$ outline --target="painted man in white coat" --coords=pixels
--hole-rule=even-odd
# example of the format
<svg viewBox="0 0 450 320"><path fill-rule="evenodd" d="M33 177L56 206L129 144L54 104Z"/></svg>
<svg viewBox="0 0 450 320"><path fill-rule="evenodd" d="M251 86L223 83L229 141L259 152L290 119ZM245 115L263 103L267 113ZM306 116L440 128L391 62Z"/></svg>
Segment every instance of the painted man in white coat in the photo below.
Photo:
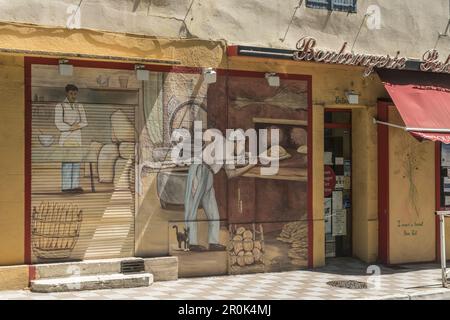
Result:
<svg viewBox="0 0 450 320"><path fill-rule="evenodd" d="M81 129L88 125L85 112L83 105L77 102L78 89L75 85L69 84L65 88L66 98L63 102L58 104L55 109L55 124L60 132L59 144L62 149L61 184L62 192L79 193L84 191L80 185L80 172L82 152L81 150L82 142Z"/></svg>

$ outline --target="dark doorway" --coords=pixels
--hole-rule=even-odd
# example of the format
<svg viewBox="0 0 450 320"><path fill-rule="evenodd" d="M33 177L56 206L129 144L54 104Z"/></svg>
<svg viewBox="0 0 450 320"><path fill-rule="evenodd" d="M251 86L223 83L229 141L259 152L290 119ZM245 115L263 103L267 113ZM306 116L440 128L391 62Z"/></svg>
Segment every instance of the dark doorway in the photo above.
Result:
<svg viewBox="0 0 450 320"><path fill-rule="evenodd" d="M352 188L351 184L352 166L351 125L351 110L333 109L335 110L326 110L324 118L324 166L325 179L324 202L325 236L325 248L326 258L337 257L347 257L352 256Z"/></svg>

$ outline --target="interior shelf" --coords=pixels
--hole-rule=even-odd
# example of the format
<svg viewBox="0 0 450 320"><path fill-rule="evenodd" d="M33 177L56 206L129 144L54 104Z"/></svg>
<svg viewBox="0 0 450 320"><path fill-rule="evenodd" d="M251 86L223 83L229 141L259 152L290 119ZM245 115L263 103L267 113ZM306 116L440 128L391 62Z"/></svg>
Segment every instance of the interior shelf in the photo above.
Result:
<svg viewBox="0 0 450 320"><path fill-rule="evenodd" d="M289 119L280 119L268 118L264 118L254 117L253 119L253 123L275 124L287 125L304 126L306 127L308 125L307 121L303 120Z"/></svg>
<svg viewBox="0 0 450 320"><path fill-rule="evenodd" d="M137 103L132 104L118 103L107 103L93 102L81 101L77 101L77 103L80 103L86 105L105 105L109 106L113 105L122 106L135 106L139 104ZM33 105L54 107L57 104L63 102L61 101L31 101L31 102Z"/></svg>
<svg viewBox="0 0 450 320"><path fill-rule="evenodd" d="M140 90L140 88L130 88L112 87L79 87L79 90L84 90L103 91L121 91L132 92L136 92ZM65 88L66 87L50 86L32 86L32 88L52 89L60 89L64 90Z"/></svg>
<svg viewBox="0 0 450 320"><path fill-rule="evenodd" d="M261 167L254 167L242 176L244 177L264 179L277 180L294 181L307 182L307 169L301 168L279 168L277 175L261 175L260 170Z"/></svg>

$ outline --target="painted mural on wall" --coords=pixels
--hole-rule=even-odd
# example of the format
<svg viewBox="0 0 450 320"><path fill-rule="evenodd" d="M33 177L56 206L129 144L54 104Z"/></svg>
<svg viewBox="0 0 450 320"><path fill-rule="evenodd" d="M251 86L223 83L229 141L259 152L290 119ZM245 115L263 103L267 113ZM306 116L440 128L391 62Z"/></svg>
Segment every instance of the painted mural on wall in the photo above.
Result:
<svg viewBox="0 0 450 320"><path fill-rule="evenodd" d="M307 266L308 260L307 182L308 150L307 142L308 116L308 83L303 80L282 80L279 87L270 87L265 78L219 77L215 84L207 84L200 74L151 72L149 81L138 82L131 71L84 68L74 68L74 76L62 77L55 66L32 66L32 131L32 226L33 258L35 262L133 256L153 257L171 255L178 256L180 276L251 273L295 269ZM258 148L257 155L273 160L271 153L276 147L279 166L277 173L271 176L261 175L261 170L271 162L250 163L247 149L242 163L224 166L204 162L176 161L173 154L176 144L172 134L180 129L193 134L195 121L202 131L213 128L223 132L227 129L267 129L269 149ZM278 131L279 141L272 145L271 134ZM238 147L232 143L234 157L238 157ZM210 143L202 141L202 148L207 148Z"/></svg>
<svg viewBox="0 0 450 320"><path fill-rule="evenodd" d="M240 240L239 232L245 228L242 244L243 253L235 248L230 254L231 260L236 262L230 271L234 273L243 273L264 271L268 272L295 269L308 266L307 182L308 150L307 146L308 112L308 82L301 80L280 80L280 86L270 87L265 78L231 77L228 80L228 125L232 128L258 128L279 131L279 170L275 176L261 176L256 168L228 184L228 222L236 231L233 235L233 240ZM246 258L242 264L242 253ZM249 239L250 233L254 238ZM238 243L237 248L241 247Z"/></svg>
<svg viewBox="0 0 450 320"><path fill-rule="evenodd" d="M408 204L408 208L407 213L415 218L420 218L421 214L418 203L419 203L419 196L418 185L421 181L418 181L418 168L422 166L427 161L426 156L427 154L425 149L418 142L407 135L402 135L400 139L402 140L401 146L399 145L395 151L395 155L401 160L401 173L408 183L408 196L410 200Z"/></svg>
<svg viewBox="0 0 450 320"><path fill-rule="evenodd" d="M139 189L139 208L136 219L136 254L146 256L176 255L179 259L179 276L187 276L274 271L306 267L308 262L307 224L307 153L308 85L306 81L296 80L282 80L280 87L269 87L265 78L228 78L228 85L225 77L218 77L217 83L207 85L199 74L161 73L153 76L144 108L145 128L140 134ZM260 176L259 164L244 163L234 166L216 166L203 163L176 162L171 158L174 145L171 136L174 130L181 128L193 133L194 121L201 121L203 129L214 128L224 131L229 128L278 130L280 134L279 151L280 169L277 175L269 178Z"/></svg>
<svg viewBox="0 0 450 320"><path fill-rule="evenodd" d="M389 198L389 213L390 243L395 244L389 247L389 257L391 263L422 261L432 261L435 257L435 210L436 210L434 181L435 171L435 146L433 142L427 141L419 141L407 132L393 128L389 128L389 188L391 194ZM396 109L389 109L389 123L401 123L400 115ZM431 178L433 182L429 183Z"/></svg>
<svg viewBox="0 0 450 320"><path fill-rule="evenodd" d="M138 107L141 84L136 81L133 72L103 69L85 68L74 68L73 76L61 76L56 66L33 65L32 70L32 191L32 214L31 227L33 262L110 258L134 255L134 206L135 118L135 111Z"/></svg>
<svg viewBox="0 0 450 320"><path fill-rule="evenodd" d="M199 121L204 129L208 128L207 87L199 74L160 73L154 74L145 96L147 100L144 109L146 129L140 133L139 191L140 207L137 217L137 232L136 245L138 254L147 256L174 255L179 256L181 273L192 274L204 274L209 265L214 274L214 264L226 269L226 257L225 250L228 239L226 222L224 213L220 214L215 195L215 174L203 164L178 163L171 157L174 144L171 138L174 131L178 129L184 129L192 133L194 121Z"/></svg>

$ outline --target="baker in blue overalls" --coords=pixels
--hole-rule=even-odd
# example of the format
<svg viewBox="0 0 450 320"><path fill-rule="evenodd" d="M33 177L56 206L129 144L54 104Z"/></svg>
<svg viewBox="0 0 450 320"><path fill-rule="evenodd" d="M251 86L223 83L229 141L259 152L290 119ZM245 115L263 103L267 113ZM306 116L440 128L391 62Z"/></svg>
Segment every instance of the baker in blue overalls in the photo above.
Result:
<svg viewBox="0 0 450 320"><path fill-rule="evenodd" d="M63 102L58 104L55 109L55 124L60 132L59 144L62 149L61 184L62 192L84 192L80 185L80 172L82 153L81 146L82 144L81 129L88 125L85 112L83 105L77 102L78 89L75 85L69 84L65 88L66 98Z"/></svg>

